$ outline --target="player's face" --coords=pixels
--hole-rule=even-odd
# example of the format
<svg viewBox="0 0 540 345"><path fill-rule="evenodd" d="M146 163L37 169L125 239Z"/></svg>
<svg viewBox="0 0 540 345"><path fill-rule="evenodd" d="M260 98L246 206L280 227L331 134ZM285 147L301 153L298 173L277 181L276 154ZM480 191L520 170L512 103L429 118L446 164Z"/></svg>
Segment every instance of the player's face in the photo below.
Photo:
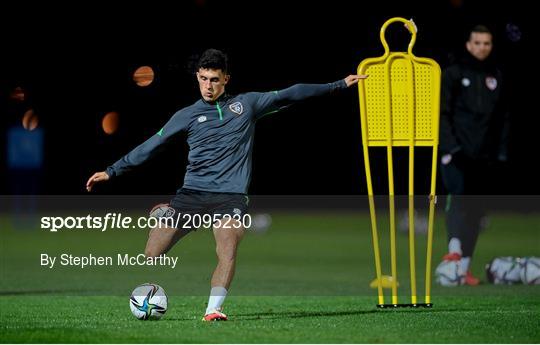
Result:
<svg viewBox="0 0 540 345"><path fill-rule="evenodd" d="M472 32L469 39L466 44L466 47L470 54L474 56L477 59L481 61L485 60L490 54L492 50L492 36L490 33L486 33Z"/></svg>
<svg viewBox="0 0 540 345"><path fill-rule="evenodd" d="M197 78L199 85L201 95L205 101L210 102L214 101L225 92L225 85L227 84L229 79L229 75L223 73L223 71L219 69L218 70L212 69L206 69L200 68L197 74Z"/></svg>

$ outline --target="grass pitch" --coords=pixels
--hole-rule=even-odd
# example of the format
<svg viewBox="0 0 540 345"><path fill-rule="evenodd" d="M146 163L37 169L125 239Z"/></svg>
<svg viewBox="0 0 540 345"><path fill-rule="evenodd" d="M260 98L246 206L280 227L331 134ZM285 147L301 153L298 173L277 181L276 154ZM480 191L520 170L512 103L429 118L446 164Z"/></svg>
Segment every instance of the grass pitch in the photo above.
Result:
<svg viewBox="0 0 540 345"><path fill-rule="evenodd" d="M130 315L126 297L94 297L3 296L0 300L2 311L2 342L27 343L194 343L415 343L537 343L540 336L538 321L539 299L521 286L515 292L521 297L507 296L472 299L468 297L451 297L437 298L437 305L431 310L400 310L378 311L373 308L373 297L232 297L227 301L231 314L231 321L216 323L204 323L199 319L207 298L173 296L170 300L170 309L161 321L141 322Z"/></svg>
<svg viewBox="0 0 540 345"><path fill-rule="evenodd" d="M4 343L385 343L540 343L539 315L540 290L539 286L496 286L487 284L477 287L433 288L434 309L376 311L376 291L367 286L374 275L369 220L365 214L316 214L305 215L275 214L271 228L264 234L248 233L240 249L237 275L224 308L231 321L211 324L202 322L214 260L212 235L207 230L191 234L169 254L179 256L180 265L175 270L146 268L63 268L47 269L39 265L39 253L108 254L121 252L136 253L141 252L146 236L144 232L81 233L77 232L51 234L42 232L14 230L4 219L1 229L0 279L0 341ZM492 215L490 227L481 235L472 268L474 273L484 279L483 267L494 256L540 256L540 215ZM156 282L164 287L169 296L169 309L162 320L151 322L138 321L131 315L128 304L129 293L137 285L147 281ZM408 283L406 236L400 234L398 253L400 292L404 303L408 302ZM442 217L437 223L434 247L434 265L445 252L445 234ZM423 254L425 239L419 236L417 258L419 297L423 292ZM381 233L381 248L385 248L387 236Z"/></svg>

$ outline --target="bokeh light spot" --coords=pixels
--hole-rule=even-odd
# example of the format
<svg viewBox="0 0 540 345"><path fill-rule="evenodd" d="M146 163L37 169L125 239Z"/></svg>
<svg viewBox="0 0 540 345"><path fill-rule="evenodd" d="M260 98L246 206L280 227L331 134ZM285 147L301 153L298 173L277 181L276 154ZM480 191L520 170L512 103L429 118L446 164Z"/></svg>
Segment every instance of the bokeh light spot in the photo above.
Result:
<svg viewBox="0 0 540 345"><path fill-rule="evenodd" d="M110 112L106 114L105 114L102 120L102 128L105 133L109 135L111 135L115 133L118 129L119 125L119 114L116 112Z"/></svg>
<svg viewBox="0 0 540 345"><path fill-rule="evenodd" d="M149 85L153 82L154 78L154 72L152 68L148 66L142 66L138 68L137 68L134 73L133 75L133 79L136 84L141 87L145 87Z"/></svg>

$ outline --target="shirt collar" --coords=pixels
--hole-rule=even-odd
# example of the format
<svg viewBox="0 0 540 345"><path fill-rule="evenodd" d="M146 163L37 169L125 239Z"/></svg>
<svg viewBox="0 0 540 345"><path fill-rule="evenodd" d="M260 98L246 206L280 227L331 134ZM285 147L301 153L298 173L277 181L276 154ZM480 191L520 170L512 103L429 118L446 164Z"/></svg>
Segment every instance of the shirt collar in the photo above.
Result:
<svg viewBox="0 0 540 345"><path fill-rule="evenodd" d="M218 97L215 101L209 102L205 100L205 99L201 97L202 102L206 104L214 106L214 105L219 104L223 104L227 102L231 97L230 95L225 92L223 94Z"/></svg>

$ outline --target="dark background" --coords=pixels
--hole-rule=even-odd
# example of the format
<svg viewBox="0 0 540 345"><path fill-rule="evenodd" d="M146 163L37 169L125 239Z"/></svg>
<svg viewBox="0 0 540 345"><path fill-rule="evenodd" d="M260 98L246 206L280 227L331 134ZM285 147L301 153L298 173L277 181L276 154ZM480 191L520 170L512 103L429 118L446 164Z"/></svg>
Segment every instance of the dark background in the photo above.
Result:
<svg viewBox="0 0 540 345"><path fill-rule="evenodd" d="M230 93L276 90L299 82L320 83L334 81L352 73L363 59L383 54L378 32L384 21L394 16L413 17L419 28L414 55L435 58L443 68L462 53L468 30L480 22L491 28L495 36L494 54L511 88L512 116L511 159L503 174L495 170L493 194L540 194L536 166L538 145L535 141L540 123L535 98L538 87L532 44L538 40L529 16L534 13L520 1L493 1L446 0L427 2L383 1L376 2L358 1L291 2L262 1L242 2L190 0L177 3L127 3L118 6L79 3L75 5L5 5L1 27L3 33L0 117L1 130L0 157L6 152L6 130L21 123L22 114L31 107L39 117L39 126L45 132L44 165L38 172L8 171L6 159L1 159L0 194L82 194L87 179L93 172L102 170L159 130L175 111L196 101L200 96L188 64L197 54L210 47L224 50L230 57L232 79L226 90ZM357 88L305 102L263 119L257 125L251 194L366 194L361 141ZM187 161L187 145L180 140L151 163L114 182L96 188L96 193L137 194L172 194L182 183ZM425 193L429 185L429 154L420 151L417 167L417 193ZM132 81L132 72L141 65L150 65L157 75L150 87L140 88ZM398 23L387 31L391 50L405 50L410 36ZM385 193L386 180L384 156L376 153L373 158L376 193ZM120 128L114 135L103 134L100 120L109 110L120 113ZM405 169L398 177L397 193L406 193L406 161L398 158L396 167ZM15 102L8 96L17 85L27 91L25 102ZM508 29L509 24L519 27L522 39L516 40Z"/></svg>

